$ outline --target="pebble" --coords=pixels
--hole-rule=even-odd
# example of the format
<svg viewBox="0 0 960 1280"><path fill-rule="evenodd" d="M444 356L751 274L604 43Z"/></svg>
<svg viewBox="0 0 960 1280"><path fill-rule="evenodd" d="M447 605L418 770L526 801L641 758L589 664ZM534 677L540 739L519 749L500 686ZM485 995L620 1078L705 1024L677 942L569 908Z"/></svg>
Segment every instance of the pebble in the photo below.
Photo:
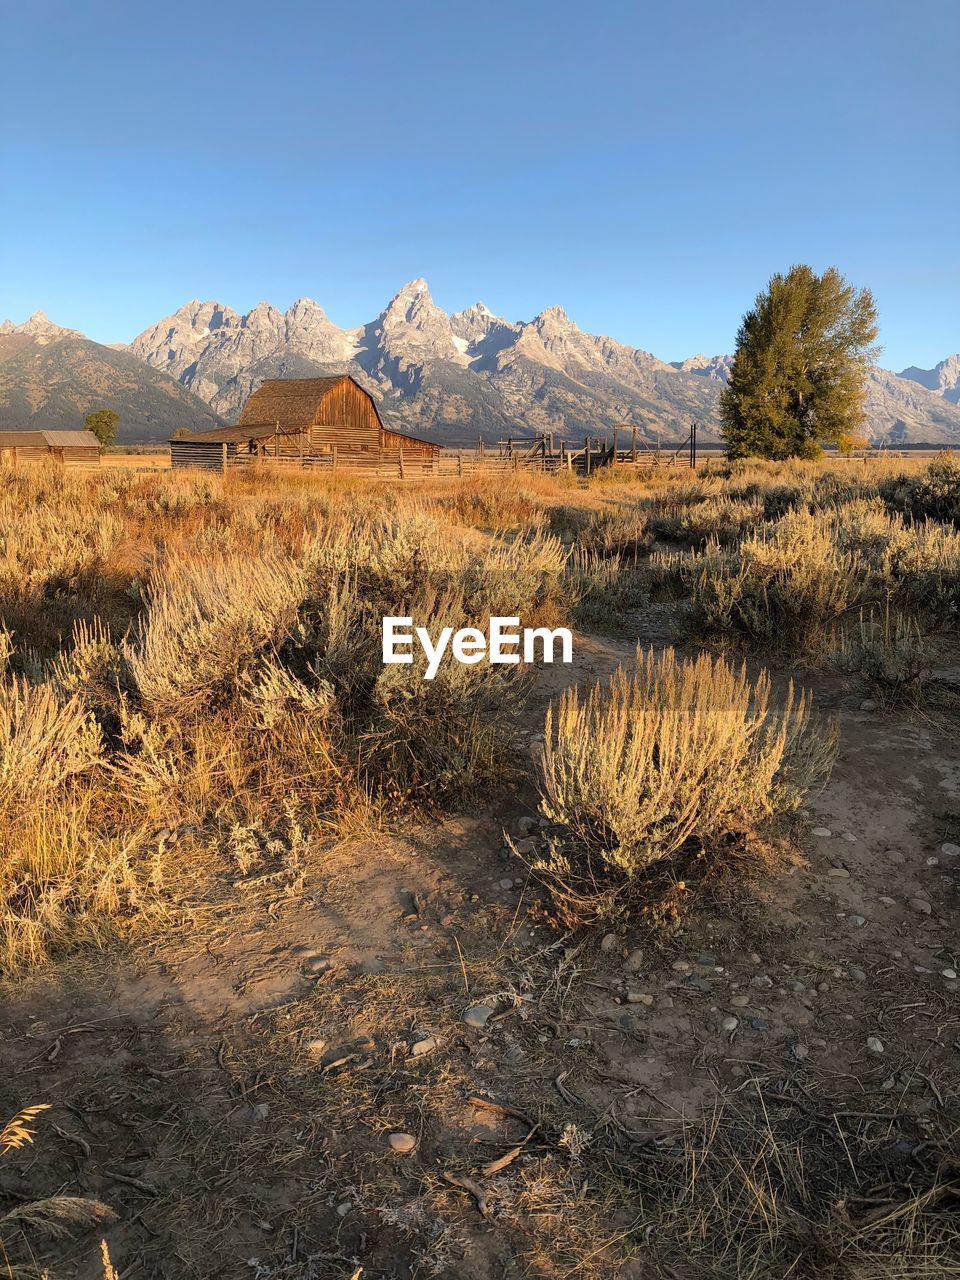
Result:
<svg viewBox="0 0 960 1280"><path fill-rule="evenodd" d="M947 842L941 845L941 853L947 857L960 857L960 845L951 842Z"/></svg>
<svg viewBox="0 0 960 1280"><path fill-rule="evenodd" d="M828 871L829 876L836 878L849 878L849 871L842 867L834 866Z"/></svg>
<svg viewBox="0 0 960 1280"><path fill-rule="evenodd" d="M951 980L957 980L957 971L952 968L946 968L941 971L941 975L944 979Z"/></svg>
<svg viewBox="0 0 960 1280"><path fill-rule="evenodd" d="M767 974L758 974L751 978L751 986L760 989L771 989L774 985L772 980Z"/></svg>
<svg viewBox="0 0 960 1280"><path fill-rule="evenodd" d="M817 827L812 830L812 835L822 838L831 838L833 833L831 829L824 827Z"/></svg>
<svg viewBox="0 0 960 1280"><path fill-rule="evenodd" d="M896 905L895 899L886 895L881 895L878 900L881 904L888 907Z"/></svg>
<svg viewBox="0 0 960 1280"><path fill-rule="evenodd" d="M809 1055L809 1049L807 1045L801 1042L798 1042L792 1046L792 1056L798 1061L804 1061Z"/></svg>
<svg viewBox="0 0 960 1280"><path fill-rule="evenodd" d="M872 712L876 710L877 704L874 699L867 698L862 700L859 705L860 711L867 712Z"/></svg>
<svg viewBox="0 0 960 1280"><path fill-rule="evenodd" d="M348 1200L345 1200L336 1205L336 1211L339 1217L343 1218L349 1213L352 1207L352 1201Z"/></svg>
<svg viewBox="0 0 960 1280"><path fill-rule="evenodd" d="M529 837L515 841L514 846L518 854L528 856L537 852L537 840L533 838Z"/></svg>
<svg viewBox="0 0 960 1280"><path fill-rule="evenodd" d="M462 1021L467 1025L476 1028L483 1028L494 1011L488 1006L478 1005L467 1008L462 1016Z"/></svg>
<svg viewBox="0 0 960 1280"><path fill-rule="evenodd" d="M909 899L909 906L918 913L926 915L931 914L932 908L929 902L920 898L915 897Z"/></svg>
<svg viewBox="0 0 960 1280"><path fill-rule="evenodd" d="M527 836L538 827L538 820L531 816L523 816L518 819L516 826L518 831L521 836Z"/></svg>
<svg viewBox="0 0 960 1280"><path fill-rule="evenodd" d="M858 838L854 833L847 832L843 834L843 839L848 842L853 843L857 842Z"/></svg>
<svg viewBox="0 0 960 1280"><path fill-rule="evenodd" d="M749 1003L749 996L745 994L739 994L731 996L730 1000L731 1005L741 1008L746 1007Z"/></svg>
<svg viewBox="0 0 960 1280"><path fill-rule="evenodd" d="M437 1040L429 1035L415 1041L411 1047L410 1053L412 1057L417 1057L424 1056L437 1048Z"/></svg>
<svg viewBox="0 0 960 1280"><path fill-rule="evenodd" d="M626 998L628 1003L633 1004L639 1004L649 1006L654 1004L654 998L652 995L635 991L628 991Z"/></svg>
<svg viewBox="0 0 960 1280"><path fill-rule="evenodd" d="M309 1040L305 1043L304 1047L306 1051L311 1057L318 1058L322 1057L327 1047L327 1043L324 1039L317 1038Z"/></svg>
<svg viewBox="0 0 960 1280"><path fill-rule="evenodd" d="M611 952L616 948L618 940L616 933L608 933L603 936L600 946L602 952Z"/></svg>
<svg viewBox="0 0 960 1280"><path fill-rule="evenodd" d="M499 881L499 889L506 890L512 889L513 885L513 878L504 878Z"/></svg>
<svg viewBox="0 0 960 1280"><path fill-rule="evenodd" d="M701 953L697 955L696 960L697 965L705 967L717 967L717 962L716 957L710 953Z"/></svg>
<svg viewBox="0 0 960 1280"><path fill-rule="evenodd" d="M731 1033L735 1031L739 1025L739 1019L731 1015L724 1018L720 1024L720 1030L724 1032Z"/></svg>
<svg viewBox="0 0 960 1280"><path fill-rule="evenodd" d="M762 1018L755 1018L751 1020L751 1028L756 1031L763 1032L769 1030L769 1022Z"/></svg>
<svg viewBox="0 0 960 1280"><path fill-rule="evenodd" d="M856 928L862 927L866 922L866 918L860 915L850 915L848 918L848 924Z"/></svg>
<svg viewBox="0 0 960 1280"><path fill-rule="evenodd" d="M629 953L624 962L623 967L624 971L628 973L636 973L642 969L644 956L642 949L635 949Z"/></svg>
<svg viewBox="0 0 960 1280"><path fill-rule="evenodd" d="M328 957L316 955L308 957L305 962L305 967L308 972L317 976L321 975L329 971L333 965L331 961Z"/></svg>
<svg viewBox="0 0 960 1280"><path fill-rule="evenodd" d="M672 963L671 967L674 972L681 973L689 973L691 969L691 966L689 962L685 960L677 960Z"/></svg>
<svg viewBox="0 0 960 1280"><path fill-rule="evenodd" d="M696 976L688 978L687 986L704 993L710 993L713 989L712 983L701 977Z"/></svg>
<svg viewBox="0 0 960 1280"><path fill-rule="evenodd" d="M668 995L660 996L658 1003L660 1008L670 1009L674 1007L674 1001L672 997Z"/></svg>
<svg viewBox="0 0 960 1280"><path fill-rule="evenodd" d="M803 993L806 989L805 984L801 981L797 979L788 979L785 984L788 990L798 993Z"/></svg>
<svg viewBox="0 0 960 1280"><path fill-rule="evenodd" d="M897 865L903 865L906 859L904 855L898 851L892 850L887 852L887 856L890 861Z"/></svg>
<svg viewBox="0 0 960 1280"><path fill-rule="evenodd" d="M416 1140L414 1136L410 1134L401 1132L395 1132L388 1135L388 1143L391 1149L398 1153L410 1153L416 1148Z"/></svg>
<svg viewBox="0 0 960 1280"><path fill-rule="evenodd" d="M865 982L867 976L865 971L859 967L851 966L848 970L850 978L857 982Z"/></svg>
<svg viewBox="0 0 960 1280"><path fill-rule="evenodd" d="M926 859L926 864L928 867L939 866L939 858L935 856L931 856Z"/></svg>
<svg viewBox="0 0 960 1280"><path fill-rule="evenodd" d="M866 1045L868 1051L873 1054L878 1056L884 1054L884 1046L881 1040L875 1036L871 1036L867 1038Z"/></svg>

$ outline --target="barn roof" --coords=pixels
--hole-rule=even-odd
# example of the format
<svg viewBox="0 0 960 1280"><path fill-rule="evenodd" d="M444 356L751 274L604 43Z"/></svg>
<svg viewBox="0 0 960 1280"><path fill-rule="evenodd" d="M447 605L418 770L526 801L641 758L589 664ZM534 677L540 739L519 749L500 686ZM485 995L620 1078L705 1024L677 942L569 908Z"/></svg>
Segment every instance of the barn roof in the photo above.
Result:
<svg viewBox="0 0 960 1280"><path fill-rule="evenodd" d="M94 447L99 449L99 442L92 432L85 430L38 429L40 430L14 430L0 432L0 447L48 447L59 448L71 446L76 447Z"/></svg>
<svg viewBox="0 0 960 1280"><path fill-rule="evenodd" d="M278 432L276 421L270 421L220 427L198 432L192 432L183 436L173 438L193 442L230 443L271 438L276 434L283 436L299 433L299 427L281 427Z"/></svg>
<svg viewBox="0 0 960 1280"><path fill-rule="evenodd" d="M351 381L369 398L379 420L379 415L372 397L355 379L345 374L324 377L268 379L247 400L240 417L240 425L280 421L285 426L303 427L315 423L321 402L329 391L344 381Z"/></svg>

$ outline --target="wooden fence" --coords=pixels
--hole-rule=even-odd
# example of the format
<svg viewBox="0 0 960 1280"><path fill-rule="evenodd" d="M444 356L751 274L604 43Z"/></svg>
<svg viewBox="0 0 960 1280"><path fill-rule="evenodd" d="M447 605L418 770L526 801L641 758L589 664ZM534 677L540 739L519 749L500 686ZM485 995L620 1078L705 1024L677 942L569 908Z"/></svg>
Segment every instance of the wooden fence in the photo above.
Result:
<svg viewBox="0 0 960 1280"><path fill-rule="evenodd" d="M399 480L527 472L551 473L564 470L585 476L612 465L635 468L697 465L697 423L692 424L686 440L663 447L639 442L636 428L628 429L629 435L618 429L606 437L585 437L582 447L573 447L562 440L555 449L552 435L546 432L532 441L500 440L493 451L480 440L476 449L444 450L431 458L400 449L371 452L333 448L323 454L285 455L266 457L242 454L228 455L226 448L208 463L218 470L232 470L255 466L283 467L320 472L360 474L373 478ZM621 444L625 438L631 442L624 448Z"/></svg>

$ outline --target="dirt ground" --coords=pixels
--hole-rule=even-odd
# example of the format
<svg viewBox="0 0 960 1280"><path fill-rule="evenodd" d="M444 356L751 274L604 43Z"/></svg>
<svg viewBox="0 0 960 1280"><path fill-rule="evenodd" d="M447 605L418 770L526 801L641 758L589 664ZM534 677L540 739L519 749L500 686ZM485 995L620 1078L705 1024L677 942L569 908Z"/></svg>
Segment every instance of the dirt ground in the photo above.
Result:
<svg viewBox="0 0 960 1280"><path fill-rule="evenodd" d="M958 882L960 862L960 758L948 718L874 707L863 692L819 674L812 678L818 708L841 716L841 752L832 779L783 841L781 870L724 888L676 931L564 937L529 911L537 897L524 860L505 843L538 838L532 788L495 795L484 810L329 851L264 839L240 861L211 848L207 867L184 867L182 890L164 928L134 948L80 956L22 983L3 999L0 1115L40 1102L53 1106L37 1123L37 1140L0 1164L0 1195L5 1206L60 1193L98 1197L118 1215L104 1233L119 1277L319 1277L504 1277L769 1275L690 1236L675 1247L636 1230L663 1161L677 1156L688 1128L750 1104L831 1119L853 1165L897 1157L917 1164L938 1141L960 1077ZM545 668L518 720L517 760L530 761L546 701L568 680L592 681L631 659L635 640L661 645L672 638L671 606L651 606L624 637L578 637L573 668ZM102 1276L98 1237L83 1235L51 1247L61 1276ZM482 1027L464 1023L464 1011L480 1004L492 1011ZM414 1139L410 1153L390 1147L397 1133Z"/></svg>

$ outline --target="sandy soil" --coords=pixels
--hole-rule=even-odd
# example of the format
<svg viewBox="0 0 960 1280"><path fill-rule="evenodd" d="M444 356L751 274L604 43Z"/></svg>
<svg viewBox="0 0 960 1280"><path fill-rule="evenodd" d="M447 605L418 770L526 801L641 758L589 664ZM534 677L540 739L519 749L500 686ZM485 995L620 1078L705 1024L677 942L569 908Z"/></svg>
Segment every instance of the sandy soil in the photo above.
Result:
<svg viewBox="0 0 960 1280"><path fill-rule="evenodd" d="M619 1206L603 1179L577 1180L576 1136L645 1151L750 1089L828 1102L842 1115L867 1116L856 1140L921 1144L958 1081L957 908L960 761L947 720L861 707L864 695L818 675L816 702L842 717L842 752L831 782L810 804L781 872L734 887L658 943L639 930L586 939L561 937L528 913L535 896L525 865L504 846L522 818L536 816L530 789L496 795L485 810L311 857L300 867L266 849L246 873L212 849L201 904L191 902L196 869L184 868L183 900L162 934L128 951L86 955L22 984L2 1006L3 1114L33 1102L55 1103L34 1145L4 1162L0 1194L14 1202L56 1193L98 1196L119 1214L106 1236L121 1277L332 1277L453 1276L474 1280L486 1277L681 1274L619 1259L617 1231L630 1228L629 1193ZM518 757L528 757L544 703L565 681L601 678L632 656L634 639L660 644L672 638L671 607L645 611L628 637L580 637L574 668L545 669L518 726ZM99 1276L97 1243L84 1236L66 1250L62 1275ZM515 1152L504 1168L484 1178L489 1205L446 1176L479 1178L488 1161ZM463 1010L484 1001L496 1011L482 1030L463 1024ZM401 1132L417 1141L412 1154L393 1153L387 1135Z"/></svg>

